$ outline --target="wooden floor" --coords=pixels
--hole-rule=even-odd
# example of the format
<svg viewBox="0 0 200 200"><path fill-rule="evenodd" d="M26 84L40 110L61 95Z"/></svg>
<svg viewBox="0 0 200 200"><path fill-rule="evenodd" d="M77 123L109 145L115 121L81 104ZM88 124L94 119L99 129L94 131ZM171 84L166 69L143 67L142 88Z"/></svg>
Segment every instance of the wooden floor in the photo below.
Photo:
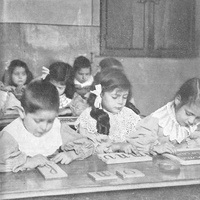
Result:
<svg viewBox="0 0 200 200"><path fill-rule="evenodd" d="M90 200L94 199L97 200L104 199L102 200L142 199L178 199L182 200L187 199L200 199L200 165L182 166L177 170L172 173L162 171L159 167L160 158L151 161L138 163L114 164L108 165L95 156L91 156L91 157L82 161L75 161L69 165L58 165L68 174L67 178L51 180L45 180L37 170L16 173L0 173L0 199L23 199L21 198L30 199L69 199L76 200L80 199L85 200ZM118 177L114 180L100 181L95 181L88 177L88 173L95 172L108 171L115 174L117 170L125 168L139 170L145 174L145 176L141 177L125 179Z"/></svg>

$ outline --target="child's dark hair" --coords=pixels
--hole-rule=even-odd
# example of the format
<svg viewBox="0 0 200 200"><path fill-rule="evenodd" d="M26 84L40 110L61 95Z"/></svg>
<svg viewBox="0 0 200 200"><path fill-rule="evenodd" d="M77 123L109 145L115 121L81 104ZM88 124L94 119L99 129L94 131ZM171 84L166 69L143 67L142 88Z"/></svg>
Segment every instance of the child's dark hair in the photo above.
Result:
<svg viewBox="0 0 200 200"><path fill-rule="evenodd" d="M89 59L83 56L80 56L76 58L74 62L73 67L74 75L76 75L74 74L82 68L89 68L91 73L91 63Z"/></svg>
<svg viewBox="0 0 200 200"><path fill-rule="evenodd" d="M187 80L180 88L176 94L176 98L177 97L179 96L181 99L181 105L179 106L182 106L189 103L190 104L194 103L200 105L200 79L198 78L192 78L188 80Z"/></svg>
<svg viewBox="0 0 200 200"><path fill-rule="evenodd" d="M102 71L103 70L109 68L115 68L113 67L123 70L123 66L121 62L118 60L112 57L107 57L109 58L105 58L99 62L99 65Z"/></svg>
<svg viewBox="0 0 200 200"><path fill-rule="evenodd" d="M12 79L12 75L14 70L16 67L20 67L24 68L27 75L27 78L25 84L28 84L33 78L32 72L29 69L26 63L22 61L17 59L18 60L13 60L11 61L9 66L8 67L8 72L7 70L8 74L6 75L5 73L3 77L3 82L7 82L7 84L12 86L16 86ZM6 80L7 79L9 80Z"/></svg>
<svg viewBox="0 0 200 200"><path fill-rule="evenodd" d="M72 99L74 95L74 94L76 91L75 85L74 84L75 74L83 68L89 68L91 73L91 64L89 59L83 56L80 56L76 58L73 65L73 69L70 77L68 81L67 82L66 91L65 93L68 98Z"/></svg>
<svg viewBox="0 0 200 200"><path fill-rule="evenodd" d="M94 90L96 85L100 84L102 88L102 94L105 92L111 92L115 89L117 88L120 90L128 90L130 93L131 88L131 85L125 74L120 71L122 70L109 68L107 69L106 69L97 74L94 78L94 82L91 90ZM91 117L93 117L97 122L97 129L98 133L108 135L109 133L110 126L109 117L107 113L102 109L101 109L94 107L94 103L96 98L96 95L92 93L91 93L88 100L89 105L93 108L92 109L90 113Z"/></svg>
<svg viewBox="0 0 200 200"><path fill-rule="evenodd" d="M113 68L123 71L123 67L124 68L121 62L115 58L111 57L107 57L100 61L99 66L102 69L100 70L104 70L108 68ZM129 101L131 99L132 95L132 91L129 92L129 96L128 100L129 99L126 103L126 107L130 108L132 110L137 114L140 114L140 112L138 108Z"/></svg>
<svg viewBox="0 0 200 200"><path fill-rule="evenodd" d="M49 68L49 76L48 74L45 80L50 81L52 80L57 82L61 84L62 85L66 85L66 84L68 80L71 75L72 71L72 67L68 63L60 62L56 62L52 64L51 64Z"/></svg>
<svg viewBox="0 0 200 200"><path fill-rule="evenodd" d="M41 80L33 80L28 84L22 97L21 103L26 113L34 113L40 110L52 110L58 112L59 108L59 97L58 92L55 86L49 82Z"/></svg>

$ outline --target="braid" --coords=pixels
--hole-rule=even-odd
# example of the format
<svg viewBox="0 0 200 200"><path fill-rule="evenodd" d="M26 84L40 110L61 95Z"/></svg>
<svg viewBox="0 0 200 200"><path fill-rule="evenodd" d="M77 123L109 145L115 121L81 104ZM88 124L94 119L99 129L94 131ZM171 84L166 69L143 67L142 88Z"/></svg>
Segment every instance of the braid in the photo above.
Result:
<svg viewBox="0 0 200 200"><path fill-rule="evenodd" d="M91 87L91 91L90 95L88 99L88 103L91 107L92 109L90 113L91 117L95 119L97 122L96 127L99 134L109 135L110 129L110 119L108 113L103 110L104 109L96 108L100 106L98 105L95 106L96 97L97 99L97 96L99 101L99 94L102 99L101 94L102 96L107 92L111 92L118 87L121 91L122 90L130 91L130 83L126 76L125 75L121 70L117 69L107 68L109 69L105 69L98 73L96 75L94 78L94 82L92 86ZM97 90L96 86L99 86L97 85L101 85L101 91L97 91L100 89ZM92 92L95 91L97 92ZM96 102L99 103L101 102Z"/></svg>
<svg viewBox="0 0 200 200"><path fill-rule="evenodd" d="M96 126L98 133L105 135L109 135L110 123L109 117L107 113L103 110L98 108L92 107L92 109L90 113L91 117L95 119L97 122Z"/></svg>

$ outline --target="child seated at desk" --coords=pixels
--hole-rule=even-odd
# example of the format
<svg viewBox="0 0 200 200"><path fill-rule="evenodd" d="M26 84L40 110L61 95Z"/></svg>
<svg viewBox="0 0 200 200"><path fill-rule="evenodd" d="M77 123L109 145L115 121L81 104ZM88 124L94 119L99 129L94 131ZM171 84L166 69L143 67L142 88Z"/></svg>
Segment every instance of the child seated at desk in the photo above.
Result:
<svg viewBox="0 0 200 200"><path fill-rule="evenodd" d="M74 75L74 79L75 91L80 95L83 97L84 96L90 91L90 88L93 82L93 76L91 74L91 65L90 60L83 56L80 56L76 58L73 65Z"/></svg>
<svg viewBox="0 0 200 200"><path fill-rule="evenodd" d="M90 107L83 111L83 112L79 117L77 121L77 126L80 134L89 138L94 144L96 153L120 152L131 153L137 153L135 146L128 142L129 137L131 137L134 133L136 124L140 121L140 117L130 109L125 106L126 102L128 99L131 85L124 73L117 69L105 69L98 74L98 76L95 76L94 81L90 95L88 101Z"/></svg>
<svg viewBox="0 0 200 200"><path fill-rule="evenodd" d="M70 105L71 111L72 109L73 116L79 116L82 112L84 110L88 107L87 101L88 95L89 97L90 88L93 82L93 77L91 74L91 65L90 60L83 56L80 56L76 58L73 65L73 74L71 78L71 84L69 80L68 86L69 85L68 89L69 88L67 92L69 97L71 96L72 97L72 101Z"/></svg>
<svg viewBox="0 0 200 200"><path fill-rule="evenodd" d="M44 68L43 69L47 71L45 72L43 72L47 74L46 78L45 76L45 81L49 81L50 82L57 88L59 95L59 103L60 101L59 108L59 115L70 115L72 114L71 110L69 106L71 101L71 99L66 96L66 92L69 88L66 87L67 82L70 76L71 76L72 68L69 64L62 62L56 62L52 64L51 64L49 68L50 69Z"/></svg>
<svg viewBox="0 0 200 200"><path fill-rule="evenodd" d="M3 77L3 81L4 85L2 83L1 86L1 90L3 90L11 92L20 100L23 93L26 85L33 79L33 76L26 63L20 60L14 60L12 61L11 61L7 71L5 73Z"/></svg>
<svg viewBox="0 0 200 200"><path fill-rule="evenodd" d="M168 153L175 154L178 148L182 147L187 148L196 147L200 145L200 131L197 130L197 127L200 122L200 78L192 78L185 82L180 88L176 94L174 100L168 103L164 106L160 108L139 122L136 128L136 132L134 138L130 142L134 144L138 149L140 151L145 153L154 155L159 154Z"/></svg>
<svg viewBox="0 0 200 200"><path fill-rule="evenodd" d="M124 68L121 62L115 58L111 57L109 57L102 59L99 63L97 73L97 74L103 70L110 68L118 69L122 71L124 74ZM131 109L137 114L140 114L140 112L138 108L136 108L135 103L135 101L132 95L132 93L130 90L129 97L130 95L129 101L126 102L126 106Z"/></svg>
<svg viewBox="0 0 200 200"><path fill-rule="evenodd" d="M23 109L20 113L20 117L13 121L0 132L0 171L12 171L16 172L22 170L31 169L38 166L51 165L51 162L67 164L76 159L82 159L90 155L93 151L92 146L88 140L75 132L66 124L61 124L57 117L59 106L59 99L58 92L55 86L49 82L46 82L42 80L34 80L26 88L21 100ZM65 142L69 142L72 138L74 142L77 140L76 149L78 151L70 150L65 150ZM51 161L46 158L51 155Z"/></svg>

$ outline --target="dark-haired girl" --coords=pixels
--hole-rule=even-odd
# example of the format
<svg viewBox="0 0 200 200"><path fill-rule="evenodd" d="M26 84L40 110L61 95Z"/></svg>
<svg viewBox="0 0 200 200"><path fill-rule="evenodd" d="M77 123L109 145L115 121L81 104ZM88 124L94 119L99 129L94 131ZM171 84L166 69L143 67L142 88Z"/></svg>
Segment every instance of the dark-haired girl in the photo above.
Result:
<svg viewBox="0 0 200 200"><path fill-rule="evenodd" d="M131 85L124 73L117 69L106 69L96 75L93 84L91 93L88 100L90 107L85 110L80 116L78 120L78 126L80 134L84 135L91 139L94 143L96 153L120 152L131 153L137 153L137 149L132 144L128 142L128 138L134 134L136 124L140 121L140 117L130 109L124 106L129 99L130 95Z"/></svg>
<svg viewBox="0 0 200 200"><path fill-rule="evenodd" d="M7 71L5 73L3 77L3 81L5 85L5 87L1 89L3 89L7 91L13 92L16 97L20 100L23 93L26 85L33 79L33 76L26 63L22 61L17 59L18 60L13 60L11 61Z"/></svg>

